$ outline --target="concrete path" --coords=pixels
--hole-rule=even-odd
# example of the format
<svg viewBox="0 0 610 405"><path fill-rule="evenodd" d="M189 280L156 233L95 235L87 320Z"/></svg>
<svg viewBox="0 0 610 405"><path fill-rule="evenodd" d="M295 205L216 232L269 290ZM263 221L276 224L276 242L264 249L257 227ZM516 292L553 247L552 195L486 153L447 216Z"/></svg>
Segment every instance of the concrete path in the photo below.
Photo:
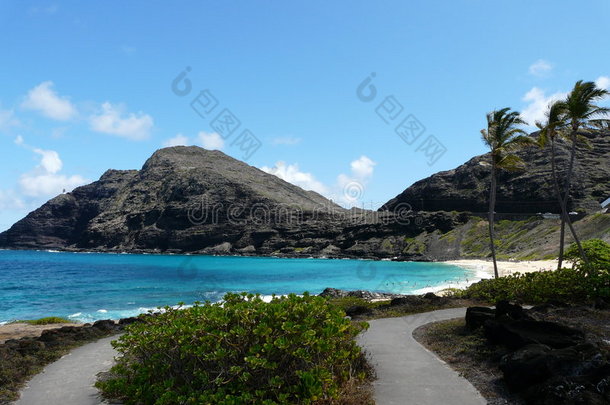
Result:
<svg viewBox="0 0 610 405"><path fill-rule="evenodd" d="M98 405L103 403L99 397L97 389L93 386L95 382L97 373L108 370L112 365L116 352L111 346L110 342L119 336L111 336L77 348L57 361L48 365L41 373L33 377L21 393L21 397L13 405Z"/></svg>
<svg viewBox="0 0 610 405"><path fill-rule="evenodd" d="M412 336L414 329L427 323L465 316L465 308L436 311L396 318L388 318L369 321L370 329L358 336L358 343L363 347L376 371L377 379L374 383L374 396L377 405L405 405L409 404L428 405L474 405L487 403L474 387L465 379L461 377L444 362L418 343Z"/></svg>

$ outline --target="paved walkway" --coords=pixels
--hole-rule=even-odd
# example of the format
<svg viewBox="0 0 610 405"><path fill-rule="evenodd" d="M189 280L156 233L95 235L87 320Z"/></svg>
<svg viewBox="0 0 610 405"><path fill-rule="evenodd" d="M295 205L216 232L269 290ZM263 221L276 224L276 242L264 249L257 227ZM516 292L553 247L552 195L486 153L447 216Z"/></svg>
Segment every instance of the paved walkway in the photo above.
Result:
<svg viewBox="0 0 610 405"><path fill-rule="evenodd" d="M485 400L467 380L461 377L445 363L418 343L412 336L413 330L420 326L432 322L465 316L465 308L436 311L396 318L388 318L369 321L370 329L358 336L358 342L366 351L377 373L377 379L374 383L374 395L377 405L405 405L409 404L428 405L467 405L486 404Z"/></svg>
<svg viewBox="0 0 610 405"><path fill-rule="evenodd" d="M41 373L33 377L21 393L21 398L13 405L98 405L103 403L99 397L97 389L93 386L95 382L97 373L108 370L112 366L114 357L118 353L111 347L110 342L117 339L117 336L111 336L79 347L57 361L48 365Z"/></svg>
<svg viewBox="0 0 610 405"><path fill-rule="evenodd" d="M486 403L473 386L430 352L421 346L412 336L413 330L427 323L464 316L465 308L435 311L398 318L381 319L370 321L370 329L358 337L358 342L367 352L376 370L378 379L374 383L376 405L405 405L409 404L428 405L473 405ZM102 339L75 349L69 354L49 365L39 374L32 379L22 391L21 398L13 405L98 405L103 404L94 385L97 373L108 370L111 366L116 353L110 344L117 336Z"/></svg>

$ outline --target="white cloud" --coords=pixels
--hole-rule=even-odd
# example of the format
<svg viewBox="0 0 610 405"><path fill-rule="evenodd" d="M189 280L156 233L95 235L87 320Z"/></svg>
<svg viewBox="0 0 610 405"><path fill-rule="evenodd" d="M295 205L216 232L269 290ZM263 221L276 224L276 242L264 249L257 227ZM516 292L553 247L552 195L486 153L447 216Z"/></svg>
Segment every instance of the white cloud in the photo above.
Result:
<svg viewBox="0 0 610 405"><path fill-rule="evenodd" d="M547 75L553 69L553 65L549 62L542 59L539 59L531 65L529 67L529 73L532 75L540 77Z"/></svg>
<svg viewBox="0 0 610 405"><path fill-rule="evenodd" d="M55 120L66 121L71 119L76 116L76 109L67 97L60 97L53 89L53 81L46 81L30 90L27 95L21 106L26 109L35 110L47 117Z"/></svg>
<svg viewBox="0 0 610 405"><path fill-rule="evenodd" d="M531 126L534 126L536 121L544 121L546 112L549 105L553 102L564 98L567 96L567 92L558 92L548 96L545 95L545 92L537 87L534 87L526 93L522 100L528 102L528 104L521 113L522 118Z"/></svg>
<svg viewBox="0 0 610 405"><path fill-rule="evenodd" d="M347 208L364 205L364 199L365 189L367 185L373 177L375 162L364 155L350 163L350 174L338 174L335 184L329 187L317 180L313 174L306 172L300 171L298 164L287 164L281 161L277 162L274 167L262 166L261 170L277 176L286 181L296 185L306 190L311 190L319 193L339 204Z"/></svg>
<svg viewBox="0 0 610 405"><path fill-rule="evenodd" d="M373 173L374 167L376 163L366 156L363 155L356 160L352 161L350 165L353 175L360 179L369 178L371 177Z"/></svg>
<svg viewBox="0 0 610 405"><path fill-rule="evenodd" d="M277 161L274 167L269 167L265 166L261 167L261 170L274 175L288 182L298 186L306 190L309 190L317 192L323 195L327 195L329 191L327 187L319 181L310 173L300 171L298 164L287 164L282 161Z"/></svg>
<svg viewBox="0 0 610 405"><path fill-rule="evenodd" d="M46 172L50 174L54 174L60 171L63 167L63 163L59 157L57 151L37 149L32 150L37 154L41 156L40 167Z"/></svg>
<svg viewBox="0 0 610 405"><path fill-rule="evenodd" d="M164 147L182 146L186 146L189 142L189 138L180 133L178 133L175 137L168 139L162 143Z"/></svg>
<svg viewBox="0 0 610 405"><path fill-rule="evenodd" d="M201 131L198 135L198 140L202 147L206 149L213 150L221 150L224 146L224 141L220 135L216 133L208 133Z"/></svg>
<svg viewBox="0 0 610 405"><path fill-rule="evenodd" d="M19 179L19 183L22 194L28 197L50 197L59 194L64 191L70 191L75 187L91 182L80 175L67 176L59 173L63 167L63 163L56 151L49 150L45 150L38 148L31 148L25 144L22 137L18 136L15 140L16 144L21 145L40 156L40 161L39 165L29 172L22 174Z"/></svg>
<svg viewBox="0 0 610 405"><path fill-rule="evenodd" d="M20 124L19 120L15 117L14 112L13 110L0 110L0 131L10 129L8 128L14 127L20 125Z"/></svg>
<svg viewBox="0 0 610 405"><path fill-rule="evenodd" d="M608 90L610 90L610 77L606 76L600 76L595 82L596 86L603 89Z"/></svg>
<svg viewBox="0 0 610 405"><path fill-rule="evenodd" d="M90 117L90 121L91 129L97 132L114 135L133 140L144 140L150 136L150 132L154 124L153 119L151 116L142 112L134 113L126 113L123 105L112 105L109 101L102 104L100 113Z"/></svg>
<svg viewBox="0 0 610 405"><path fill-rule="evenodd" d="M271 142L273 146L274 145L285 145L289 146L296 145L300 143L302 139L300 138L289 136L285 136L287 137L279 137L273 138Z"/></svg>
<svg viewBox="0 0 610 405"><path fill-rule="evenodd" d="M21 176L19 182L23 194L32 197L49 197L57 195L64 191L68 192L79 186L91 182L79 175L70 176L54 174L40 174L26 173Z"/></svg>
<svg viewBox="0 0 610 405"><path fill-rule="evenodd" d="M17 210L24 209L25 205L24 201L20 198L16 194L13 190L0 190L0 211L11 210Z"/></svg>

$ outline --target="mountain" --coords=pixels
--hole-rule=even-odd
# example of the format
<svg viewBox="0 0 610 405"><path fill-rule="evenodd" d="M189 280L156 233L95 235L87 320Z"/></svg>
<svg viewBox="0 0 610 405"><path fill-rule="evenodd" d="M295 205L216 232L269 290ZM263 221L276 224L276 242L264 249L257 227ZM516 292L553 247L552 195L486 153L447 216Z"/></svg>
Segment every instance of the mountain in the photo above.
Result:
<svg viewBox="0 0 610 405"><path fill-rule="evenodd" d="M315 192L307 191L217 151L210 151L197 147L177 146L156 151L139 170L109 170L97 181L53 198L0 235L0 247L10 248L180 253L187 252L214 254L252 254L298 256L318 255L360 257L392 257L405 248L404 236L414 236L425 230L440 229L450 230L455 224L465 220L453 214L432 213L415 221L412 213L403 213L397 221L394 214L359 210L345 210Z"/></svg>
<svg viewBox="0 0 610 405"><path fill-rule="evenodd" d="M109 170L97 181L55 197L0 234L0 248L23 249L52 249L74 251L219 254L228 255L265 255L291 257L319 257L396 258L402 260L433 260L489 256L485 220L475 214L486 210L488 174L483 164L487 155L476 157L454 170L442 172L416 183L379 211L341 208L317 193L307 191L217 151L180 146L158 150L146 161L141 170ZM548 163L543 152L532 150L526 171L518 173L501 173L500 190L505 210L526 212L516 220L502 221L497 226L498 240L502 242L498 252L504 258L541 258L553 256L557 245L558 221L526 213L552 211L555 204L550 186ZM593 210L609 193L608 138L592 137L593 151L586 156L580 153L574 182L573 207ZM610 241L610 214L594 214L574 223L584 239L595 237ZM564 165L566 154L562 149L560 165ZM409 203L415 210L408 211Z"/></svg>
<svg viewBox="0 0 610 405"><path fill-rule="evenodd" d="M400 204L409 205L416 211L464 211L476 213L485 213L488 209L488 196L490 180L490 172L489 167L490 153L472 158L464 164L452 170L440 172L415 183L382 206L380 210L392 210ZM502 171L498 172L498 192L496 213L531 213L560 212L551 176L550 154L548 147L543 150L533 147L518 153L526 164L525 170L514 172ZM598 132L586 135L592 149L578 148L569 202L570 209L588 212L600 211L600 203L610 196L610 132ZM568 149L563 142L559 142L557 149L557 166L561 180L567 171L569 156Z"/></svg>

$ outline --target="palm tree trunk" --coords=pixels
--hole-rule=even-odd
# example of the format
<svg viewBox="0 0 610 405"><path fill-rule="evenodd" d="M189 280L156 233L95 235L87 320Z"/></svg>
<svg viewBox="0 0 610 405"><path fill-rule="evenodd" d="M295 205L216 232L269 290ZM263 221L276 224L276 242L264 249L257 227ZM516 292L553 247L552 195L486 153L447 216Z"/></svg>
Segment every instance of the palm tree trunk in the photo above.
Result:
<svg viewBox="0 0 610 405"><path fill-rule="evenodd" d="M490 246L494 268L494 275L496 279L500 277L499 276L497 265L495 248L494 239L494 217L496 194L496 173L495 162L492 154L491 184L490 188L489 209L488 221L489 223L489 228Z"/></svg>
<svg viewBox="0 0 610 405"><path fill-rule="evenodd" d="M565 224L567 224L576 243L583 261L588 265L588 261L579 239L569 217L567 209L567 204L570 190L576 151L576 130L572 130L571 141L570 161L566 181L566 187L564 197L562 203L562 224L560 240L563 248L563 239L565 232Z"/></svg>
<svg viewBox="0 0 610 405"><path fill-rule="evenodd" d="M557 270L561 269L562 265L564 252L565 234L564 219L566 215L565 211L562 197L557 176L555 158L555 140L553 136L551 139L551 161L552 175L555 189L560 207L561 215L561 224L560 241L559 250L558 265Z"/></svg>

